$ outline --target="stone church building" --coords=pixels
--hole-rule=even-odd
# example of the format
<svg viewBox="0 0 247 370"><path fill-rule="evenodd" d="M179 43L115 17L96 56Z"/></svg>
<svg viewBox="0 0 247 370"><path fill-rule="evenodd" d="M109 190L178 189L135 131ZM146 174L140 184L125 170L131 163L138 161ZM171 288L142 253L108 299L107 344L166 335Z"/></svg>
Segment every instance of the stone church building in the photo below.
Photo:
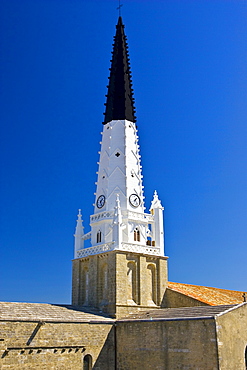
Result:
<svg viewBox="0 0 247 370"><path fill-rule="evenodd" d="M198 369L203 370L243 370L247 368L247 308L245 293L201 286L168 282L167 271L167 259L164 249L163 207L156 190L148 212L145 212L141 165L127 42L121 17L119 17L114 40L104 121L102 128L102 137L97 176L94 210L90 218L90 232L85 235L81 212L79 211L75 234L75 249L73 262L72 305L0 302L0 369L7 370L46 369L53 370L148 370ZM88 238L92 242L89 248L83 244Z"/></svg>

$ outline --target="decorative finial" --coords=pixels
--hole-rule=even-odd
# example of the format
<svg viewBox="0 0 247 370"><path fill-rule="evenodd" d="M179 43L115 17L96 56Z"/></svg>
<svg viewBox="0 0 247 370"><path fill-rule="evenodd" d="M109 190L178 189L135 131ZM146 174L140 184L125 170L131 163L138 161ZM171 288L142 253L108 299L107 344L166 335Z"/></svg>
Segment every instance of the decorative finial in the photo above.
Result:
<svg viewBox="0 0 247 370"><path fill-rule="evenodd" d="M116 195L116 208L120 208L120 200L118 192Z"/></svg>
<svg viewBox="0 0 247 370"><path fill-rule="evenodd" d="M156 190L154 192L153 199L151 203L151 206L150 210L154 209L155 208L159 208L164 209L161 204L161 202L158 196L158 194Z"/></svg>
<svg viewBox="0 0 247 370"><path fill-rule="evenodd" d="M82 216L81 209L79 209L78 212L78 218L76 222L76 227L74 237L75 237L74 252L74 258L78 258L77 252L82 249L84 248L84 238L83 240L84 230Z"/></svg>
<svg viewBox="0 0 247 370"><path fill-rule="evenodd" d="M81 219L82 215L81 210L80 208L78 211L78 219Z"/></svg>
<svg viewBox="0 0 247 370"><path fill-rule="evenodd" d="M121 15L121 7L124 5L120 3L121 1L122 0L118 0L119 4L119 7L118 5L117 10L119 10L119 18Z"/></svg>

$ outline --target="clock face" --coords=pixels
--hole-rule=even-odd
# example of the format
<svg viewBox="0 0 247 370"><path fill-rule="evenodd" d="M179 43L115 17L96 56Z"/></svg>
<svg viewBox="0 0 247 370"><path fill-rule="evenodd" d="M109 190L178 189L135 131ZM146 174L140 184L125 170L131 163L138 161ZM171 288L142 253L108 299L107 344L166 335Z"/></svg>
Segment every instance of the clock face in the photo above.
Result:
<svg viewBox="0 0 247 370"><path fill-rule="evenodd" d="M129 201L132 206L136 208L140 205L141 202L139 196L136 194L131 194L129 198Z"/></svg>
<svg viewBox="0 0 247 370"><path fill-rule="evenodd" d="M96 204L99 209L103 207L105 203L105 197L104 195L100 195L97 200Z"/></svg>

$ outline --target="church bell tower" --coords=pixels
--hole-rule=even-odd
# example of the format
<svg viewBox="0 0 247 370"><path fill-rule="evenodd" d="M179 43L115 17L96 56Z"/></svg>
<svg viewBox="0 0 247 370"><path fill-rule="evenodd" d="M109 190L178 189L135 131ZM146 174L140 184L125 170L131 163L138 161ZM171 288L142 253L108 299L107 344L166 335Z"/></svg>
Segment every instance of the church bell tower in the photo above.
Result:
<svg viewBox="0 0 247 370"><path fill-rule="evenodd" d="M121 17L119 17L114 40L107 97L105 115L103 125L100 155L98 166L94 210L93 214L90 218L91 232L84 234L82 216L79 210L75 235L75 253L73 263L72 305L93 307L107 313L113 317L118 317L149 308L160 308L167 283L167 258L164 254L163 208L155 190L149 213L145 213L141 159L139 150L134 101L127 42ZM91 239L91 246L86 248L83 242L87 239Z"/></svg>

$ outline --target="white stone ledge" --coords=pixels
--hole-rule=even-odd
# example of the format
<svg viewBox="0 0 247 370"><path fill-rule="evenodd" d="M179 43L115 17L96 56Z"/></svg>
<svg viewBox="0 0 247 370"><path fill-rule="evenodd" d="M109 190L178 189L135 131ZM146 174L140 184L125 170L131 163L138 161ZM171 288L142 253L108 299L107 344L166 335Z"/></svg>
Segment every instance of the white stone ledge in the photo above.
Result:
<svg viewBox="0 0 247 370"><path fill-rule="evenodd" d="M94 255L102 253L113 250L114 243L112 241L111 243L107 243L91 247L82 249L76 252L76 258L80 258L92 255Z"/></svg>
<svg viewBox="0 0 247 370"><path fill-rule="evenodd" d="M146 224L146 222L153 223L154 221L154 216L150 214L146 213L141 213L127 210L122 212L122 216L125 218L136 221L137 220L144 221ZM98 213L91 216L90 219L91 223L97 222L103 219L109 219L113 218L114 214L114 211L103 211L105 212Z"/></svg>
<svg viewBox="0 0 247 370"><path fill-rule="evenodd" d="M122 214L124 218L127 218L131 220L141 220L141 221L153 223L154 221L154 216L148 213L142 213L131 211L123 211Z"/></svg>
<svg viewBox="0 0 247 370"><path fill-rule="evenodd" d="M122 243L121 247L118 249L120 250L132 252L142 253L152 255L160 255L160 248L143 245L136 244L130 243Z"/></svg>
<svg viewBox="0 0 247 370"><path fill-rule="evenodd" d="M81 258L89 256L103 253L115 250L119 250L131 252L141 253L151 255L156 255L154 256L160 255L160 248L143 245L136 244L130 243L123 243L118 248L114 247L114 242L110 242L112 243L107 243L83 249L80 250L76 252L76 257L74 258Z"/></svg>
<svg viewBox="0 0 247 370"><path fill-rule="evenodd" d="M106 211L96 214L92 215L90 218L91 223L96 222L98 222L100 220L109 218L113 218L114 214L114 212L112 211Z"/></svg>

